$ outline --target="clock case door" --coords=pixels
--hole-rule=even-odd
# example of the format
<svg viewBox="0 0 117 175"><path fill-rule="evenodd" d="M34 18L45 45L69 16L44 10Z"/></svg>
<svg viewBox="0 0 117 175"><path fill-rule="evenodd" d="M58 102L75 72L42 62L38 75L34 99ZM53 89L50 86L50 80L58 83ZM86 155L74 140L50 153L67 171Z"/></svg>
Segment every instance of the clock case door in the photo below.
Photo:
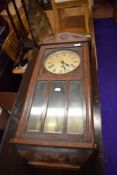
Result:
<svg viewBox="0 0 117 175"><path fill-rule="evenodd" d="M92 101L91 84L90 67L90 43L88 37L78 37L76 41L72 41L65 43L43 44L40 48L38 53L36 62L27 92L25 103L21 113L21 117L18 126L15 137L12 141L17 147L20 154L29 161L29 164L36 164L44 166L47 162L52 165L54 163L60 167L79 168L79 166L89 158L96 148L94 132L93 120ZM80 57L80 65L73 71L66 74L58 75L60 74L54 74L47 71L44 66L44 62L47 56L52 53L64 49L73 51L77 53ZM57 120L52 127L54 118L58 119L61 118L61 120ZM78 125L76 122L76 126L72 127L78 119ZM76 118L76 120L72 121L72 117ZM33 113L38 109L37 114ZM56 123L58 127L54 127ZM77 112L79 113L77 116ZM48 127L48 123L50 124Z"/></svg>

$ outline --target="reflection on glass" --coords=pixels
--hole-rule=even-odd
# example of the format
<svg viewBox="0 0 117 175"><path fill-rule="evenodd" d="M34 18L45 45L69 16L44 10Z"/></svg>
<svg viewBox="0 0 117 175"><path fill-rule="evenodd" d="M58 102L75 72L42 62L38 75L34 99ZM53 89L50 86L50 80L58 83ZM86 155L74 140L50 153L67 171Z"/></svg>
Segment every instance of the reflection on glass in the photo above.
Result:
<svg viewBox="0 0 117 175"><path fill-rule="evenodd" d="M47 101L47 97L48 81L39 81L37 84L35 91L28 121L26 130L29 132L39 132L42 124L42 127L44 123L44 131L46 133L62 133L63 131L63 127L66 107L65 106L66 93L66 81L53 81L51 82L50 91L48 99L48 103ZM82 81L70 81L69 88L69 97L67 109L68 109L67 118L67 133L70 134L83 134L83 88ZM43 124L42 122L42 117L45 117L45 120Z"/></svg>
<svg viewBox="0 0 117 175"><path fill-rule="evenodd" d="M68 114L67 131L68 134L82 134L83 132L83 89L82 82L80 81L72 81L70 82L69 97L69 101Z"/></svg>
<svg viewBox="0 0 117 175"><path fill-rule="evenodd" d="M39 81L37 84L35 91L32 105L30 113L28 122L27 127L27 131L38 132L40 130L41 122L41 118L46 107L45 101L46 99L45 100L46 96L45 95L47 91L47 81Z"/></svg>
<svg viewBox="0 0 117 175"><path fill-rule="evenodd" d="M66 86L65 81L52 81L51 86L51 88L49 98L48 107L47 111L46 118L44 126L44 132L53 133L62 133L63 129L64 114L65 110L65 94L66 96L65 88Z"/></svg>

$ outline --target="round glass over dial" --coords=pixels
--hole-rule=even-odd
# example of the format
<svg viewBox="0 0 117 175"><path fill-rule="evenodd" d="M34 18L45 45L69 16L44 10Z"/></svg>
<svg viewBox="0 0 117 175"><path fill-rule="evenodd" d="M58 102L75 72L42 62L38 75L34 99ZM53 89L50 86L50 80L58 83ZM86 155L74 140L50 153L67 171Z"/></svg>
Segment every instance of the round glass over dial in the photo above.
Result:
<svg viewBox="0 0 117 175"><path fill-rule="evenodd" d="M70 72L76 69L80 64L80 58L79 54L74 51L68 50L58 50L60 51L56 51L48 55L45 59L44 66L46 69L47 70L52 73L57 74L65 74Z"/></svg>

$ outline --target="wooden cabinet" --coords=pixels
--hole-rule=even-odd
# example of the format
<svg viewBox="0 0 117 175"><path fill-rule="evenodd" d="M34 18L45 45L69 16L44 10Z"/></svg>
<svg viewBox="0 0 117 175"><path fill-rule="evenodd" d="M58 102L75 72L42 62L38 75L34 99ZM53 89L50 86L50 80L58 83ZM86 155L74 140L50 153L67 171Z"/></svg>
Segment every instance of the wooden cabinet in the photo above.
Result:
<svg viewBox="0 0 117 175"><path fill-rule="evenodd" d="M27 159L28 163L35 166L49 168L72 169L78 170L82 165L88 161L97 148L97 142L95 139L95 132L93 107L92 96L92 90L91 73L90 64L91 60L90 51L90 39L86 37L86 36L68 33L62 33L55 37L51 37L45 41L45 43L41 45L40 49L39 49L36 61L32 74L29 86L27 88L27 92L25 102L21 112L20 110L21 115L15 136L11 141L16 147L21 156Z"/></svg>

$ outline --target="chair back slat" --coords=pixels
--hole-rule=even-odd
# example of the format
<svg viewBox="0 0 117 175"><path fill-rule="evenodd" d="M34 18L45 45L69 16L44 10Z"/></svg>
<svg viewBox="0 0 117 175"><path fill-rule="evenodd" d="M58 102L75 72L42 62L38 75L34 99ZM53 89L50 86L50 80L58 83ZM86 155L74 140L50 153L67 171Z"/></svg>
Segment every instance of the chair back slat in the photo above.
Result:
<svg viewBox="0 0 117 175"><path fill-rule="evenodd" d="M14 31L11 31L11 32L6 39L3 45L1 50L5 52L15 63L17 60L20 49L20 43L15 34Z"/></svg>

